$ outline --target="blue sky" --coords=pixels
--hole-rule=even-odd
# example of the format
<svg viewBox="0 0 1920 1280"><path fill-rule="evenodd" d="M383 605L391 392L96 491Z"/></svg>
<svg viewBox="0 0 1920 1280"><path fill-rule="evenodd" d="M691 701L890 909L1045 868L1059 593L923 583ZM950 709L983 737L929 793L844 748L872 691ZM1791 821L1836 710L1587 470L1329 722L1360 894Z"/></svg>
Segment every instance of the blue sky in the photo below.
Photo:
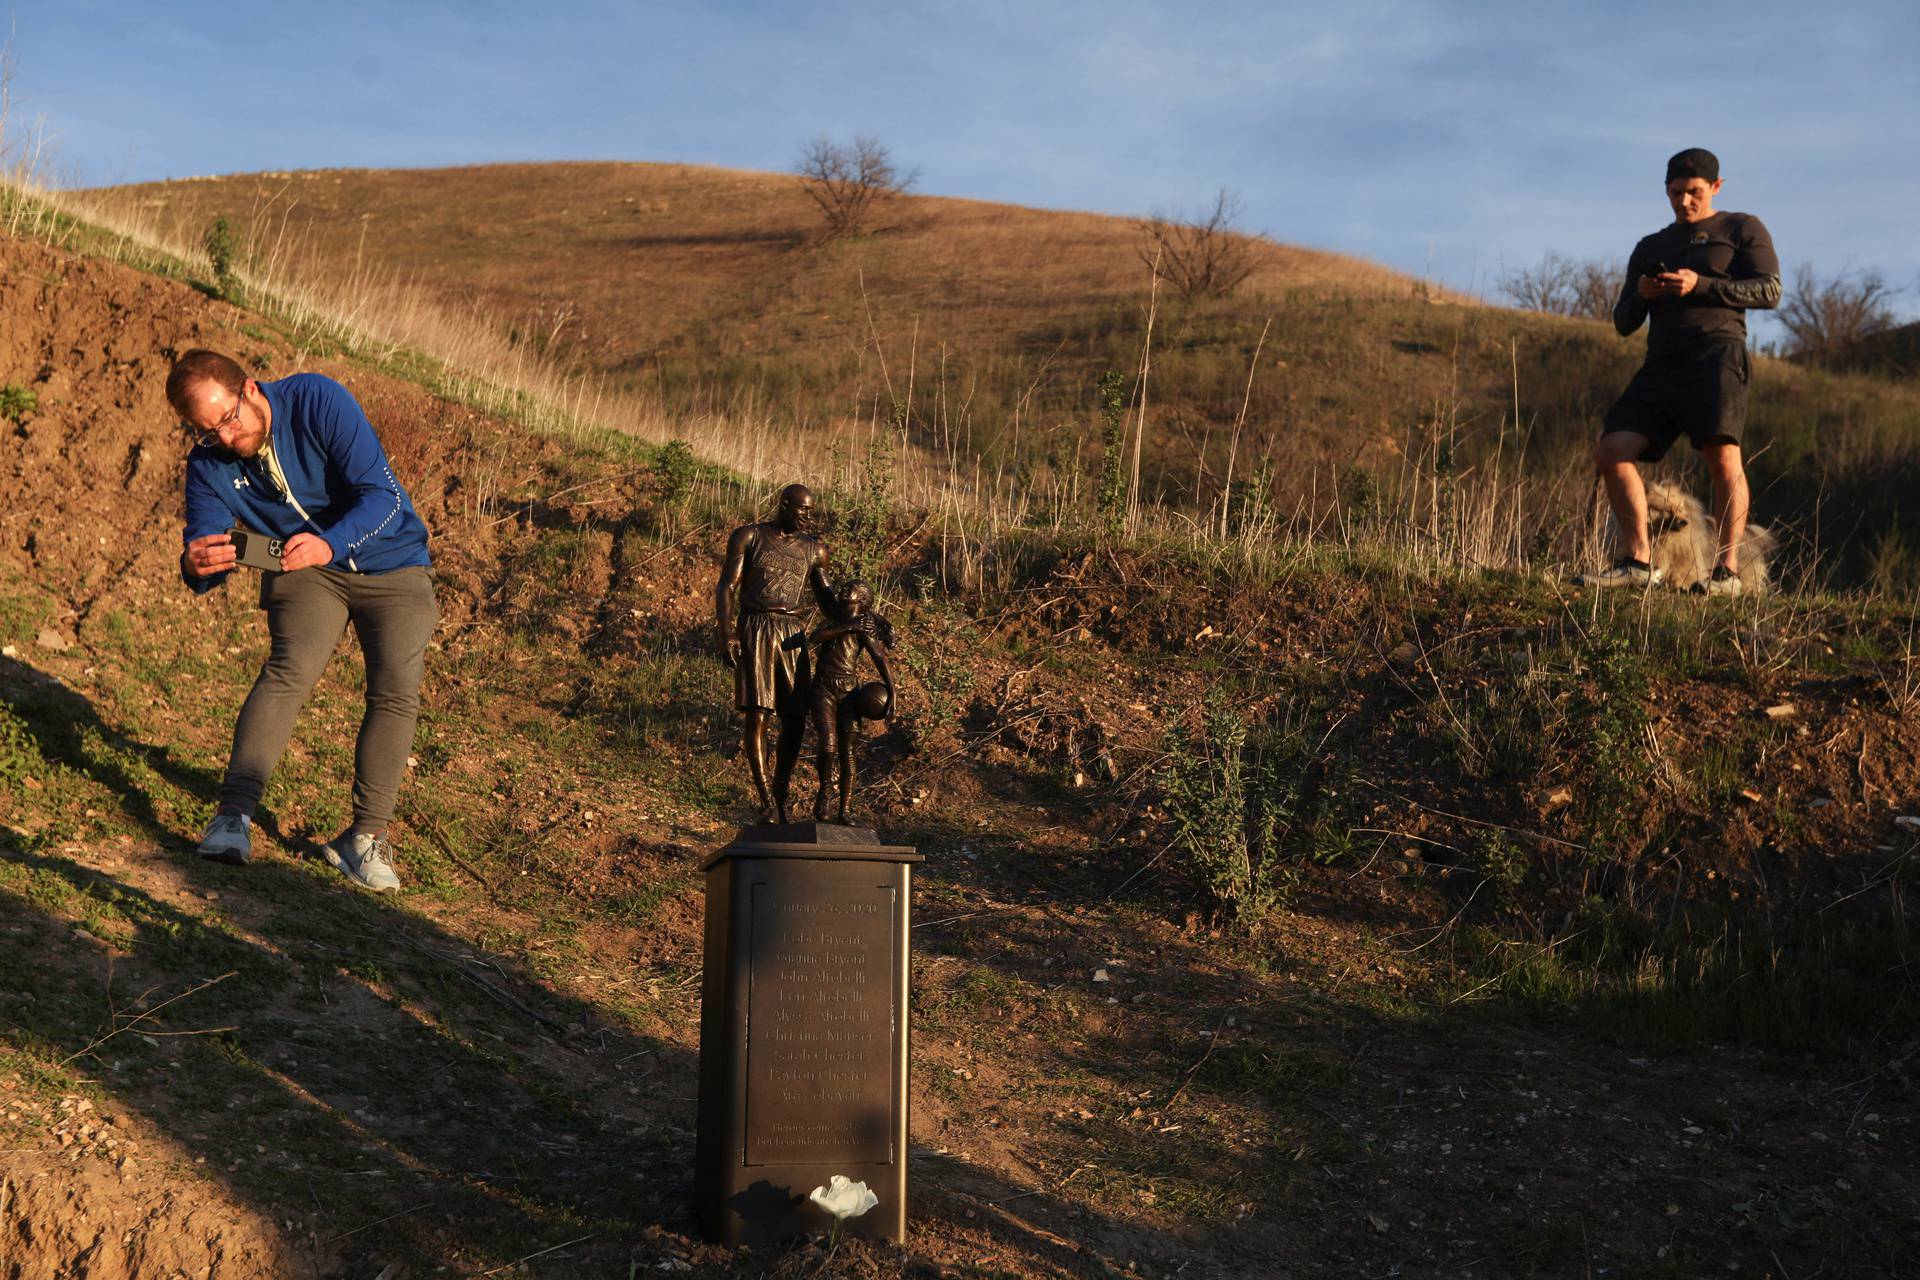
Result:
<svg viewBox="0 0 1920 1280"><path fill-rule="evenodd" d="M1488 294L1503 270L1536 263L1545 251L1614 259L1669 217L1659 189L1666 155L1691 144L1718 151L1728 180L1720 206L1758 213L1772 230L1787 268L1880 269L1910 315L1920 310L1920 169L1909 134L1920 113L1920 4L1747 4L1353 3L931 3L655 3L339 0L330 4L13 0L13 137L30 117L43 118L57 180L86 185L223 172L338 166L427 166L505 160L629 158L783 171L808 137L870 132L921 173L920 191L1115 213L1198 212L1223 185L1243 198L1242 226L1294 243L1356 254Z"/></svg>

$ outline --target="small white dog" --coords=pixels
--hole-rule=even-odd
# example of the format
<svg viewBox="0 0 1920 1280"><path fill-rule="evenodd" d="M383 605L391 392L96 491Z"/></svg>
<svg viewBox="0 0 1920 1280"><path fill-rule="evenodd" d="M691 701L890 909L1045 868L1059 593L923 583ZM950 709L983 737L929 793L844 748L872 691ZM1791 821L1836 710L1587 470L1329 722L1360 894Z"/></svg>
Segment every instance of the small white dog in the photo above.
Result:
<svg viewBox="0 0 1920 1280"><path fill-rule="evenodd" d="M1705 590L1719 550L1718 523L1699 499L1676 484L1663 481L1646 485L1651 565L1662 574L1662 581L1675 588ZM1775 535L1765 526L1748 523L1738 549L1738 573L1742 593L1766 593L1770 588L1770 562L1778 547ZM1610 533L1618 533L1610 519Z"/></svg>

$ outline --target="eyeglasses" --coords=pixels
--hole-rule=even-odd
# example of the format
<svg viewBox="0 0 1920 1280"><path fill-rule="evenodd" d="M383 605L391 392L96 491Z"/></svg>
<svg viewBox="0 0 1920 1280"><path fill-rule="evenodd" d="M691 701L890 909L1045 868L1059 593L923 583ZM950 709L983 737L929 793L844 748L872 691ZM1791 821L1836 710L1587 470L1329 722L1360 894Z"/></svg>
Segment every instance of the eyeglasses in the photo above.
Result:
<svg viewBox="0 0 1920 1280"><path fill-rule="evenodd" d="M182 423L183 428L193 434L196 444L205 447L217 447L222 444L221 433L227 428L236 424L245 401L243 394L228 412L209 427L198 427L191 423Z"/></svg>

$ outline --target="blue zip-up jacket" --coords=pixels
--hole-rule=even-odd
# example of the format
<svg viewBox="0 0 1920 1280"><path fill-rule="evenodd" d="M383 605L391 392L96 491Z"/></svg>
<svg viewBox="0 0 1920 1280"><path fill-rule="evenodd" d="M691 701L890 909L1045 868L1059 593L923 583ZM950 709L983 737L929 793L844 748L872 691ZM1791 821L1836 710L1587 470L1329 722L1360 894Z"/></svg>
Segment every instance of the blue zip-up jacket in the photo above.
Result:
<svg viewBox="0 0 1920 1280"><path fill-rule="evenodd" d="M236 521L283 540L301 532L317 533L333 551L328 568L371 575L409 566L429 566L428 532L394 473L372 425L351 394L337 382L315 373L255 384L271 406L271 446L291 491L282 496L261 459L242 459L218 449L198 445L187 455L183 546L199 536L227 532ZM188 574L182 557L182 578L198 594L220 585L229 574L200 577Z"/></svg>

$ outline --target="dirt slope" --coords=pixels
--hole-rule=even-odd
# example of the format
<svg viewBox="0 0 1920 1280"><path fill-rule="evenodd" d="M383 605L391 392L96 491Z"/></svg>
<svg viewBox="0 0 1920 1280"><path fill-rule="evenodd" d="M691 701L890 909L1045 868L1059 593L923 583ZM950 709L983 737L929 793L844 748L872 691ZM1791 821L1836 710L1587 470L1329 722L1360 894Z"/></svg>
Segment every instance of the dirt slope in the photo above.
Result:
<svg viewBox="0 0 1920 1280"><path fill-rule="evenodd" d="M12 503L0 522L0 1149L0 1257L19 1274L325 1274L1102 1276L1899 1274L1920 1220L1911 1025L1892 1000L1831 1043L1779 1047L1649 984L1605 1007L1548 998L1553 955L1575 953L1591 899L1627 893L1675 913L1759 901L1767 918L1832 912L1870 936L1911 885L1897 807L1914 793L1915 721L1892 713L1863 660L1828 670L1826 650L1884 643L1908 619L1840 611L1622 615L1648 645L1657 621L1700 655L1637 692L1596 682L1610 648L1568 649L1583 665L1518 672L1500 664L1604 627L1603 607L1502 578L1428 582L1377 566L1243 583L1108 548L1005 548L1000 594L956 599L932 588L954 549L910 538L894 567L907 717L871 749L875 821L931 855L917 890L912 1236L902 1249L819 1244L741 1257L697 1244L687 1206L697 1034L700 860L745 814L723 674L708 654L709 593L721 531L748 504L667 506L644 456L562 449L339 358L301 357L272 328L184 287L12 241L0 245L0 383L34 386L41 403L0 439ZM233 871L183 856L210 805L231 720L264 647L243 589L194 603L174 580L181 438L159 395L168 352L192 341L228 347L273 373L312 367L344 379L366 403L433 529L444 612L400 835L404 898L361 899L309 855L337 826L358 701L354 662L330 669L263 811L257 862ZM1328 840L1297 862L1286 909L1251 935L1224 928L1173 855L1154 776L1169 768L1165 729L1209 682L1329 745L1300 799ZM1589 752L1659 742L1665 763L1628 796L1595 790ZM1494 736L1471 750L1447 730L1449 709L1488 714L1516 686L1544 686L1535 721L1470 720ZM1628 873L1596 852L1607 805L1625 815ZM1863 992L1903 992L1903 954L1857 974ZM1493 904L1496 857L1518 861L1511 909Z"/></svg>
<svg viewBox="0 0 1920 1280"><path fill-rule="evenodd" d="M0 1175L0 1275L19 1280L42 1276L58 1280L117 1280L121 1277L300 1277L330 1273L338 1261L309 1241L289 1241L279 1226L214 1189L187 1178L141 1175L132 1156L55 1163L61 1153L45 1152ZM74 1147L75 1157L91 1154Z"/></svg>

